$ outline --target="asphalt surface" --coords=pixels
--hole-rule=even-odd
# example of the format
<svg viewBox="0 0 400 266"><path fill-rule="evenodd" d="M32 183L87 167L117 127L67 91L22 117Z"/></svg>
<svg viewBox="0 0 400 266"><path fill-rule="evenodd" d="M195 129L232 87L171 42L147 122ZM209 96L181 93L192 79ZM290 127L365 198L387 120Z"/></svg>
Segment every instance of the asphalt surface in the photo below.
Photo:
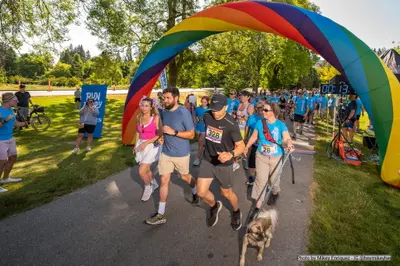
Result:
<svg viewBox="0 0 400 266"><path fill-rule="evenodd" d="M167 223L159 226L151 226L144 224L144 220L155 211L158 200L158 193L153 194L153 198L143 204L140 200L142 189L142 183L137 173L137 166L121 172L102 181L69 194L41 207L0 221L0 265L143 265L147 266L160 265L166 266L191 265L238 265L244 228L238 231L232 231L230 224L229 202L222 199L224 206L220 213L219 222L215 227L210 228L206 226L206 207L203 202L197 207L190 205L191 189L177 175L173 176L166 209ZM295 157L301 157L300 161L294 160L296 183L292 185L290 167L286 165L282 177L281 187L282 191L276 206L279 217L279 224L271 242L270 248L264 250L264 261L256 262L256 248L247 248L246 265L301 265L296 256L306 253L308 227L312 204L310 189L311 185L313 161L312 155L294 154ZM246 218L251 205L249 193L245 184L246 178L242 167L235 172L234 190L239 198L240 207ZM305 136L300 136L295 143L297 149L310 149L314 136L311 129L305 128ZM214 182L212 189L217 197L221 199L217 186ZM192 172L195 177L199 167L192 167ZM193 155L196 148L195 143L192 147Z"/></svg>

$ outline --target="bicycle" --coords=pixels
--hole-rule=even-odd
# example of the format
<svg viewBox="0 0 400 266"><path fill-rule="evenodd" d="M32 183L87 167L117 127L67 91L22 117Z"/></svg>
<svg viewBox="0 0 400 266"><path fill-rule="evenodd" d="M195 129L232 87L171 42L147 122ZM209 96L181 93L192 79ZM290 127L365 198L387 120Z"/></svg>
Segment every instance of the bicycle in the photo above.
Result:
<svg viewBox="0 0 400 266"><path fill-rule="evenodd" d="M29 123L36 131L43 131L47 130L51 123L51 121L49 117L45 114L44 107L40 107L39 105L33 105L33 109L31 110L30 111L28 116L26 120L20 113L20 109L18 108L15 109L17 121L22 122L27 122L27 128L29 127Z"/></svg>

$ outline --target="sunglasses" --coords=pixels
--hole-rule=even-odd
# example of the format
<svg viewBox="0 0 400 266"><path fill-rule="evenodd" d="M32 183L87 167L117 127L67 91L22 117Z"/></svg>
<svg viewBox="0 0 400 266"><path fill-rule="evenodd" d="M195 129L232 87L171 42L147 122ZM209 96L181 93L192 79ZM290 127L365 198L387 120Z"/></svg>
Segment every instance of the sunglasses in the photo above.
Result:
<svg viewBox="0 0 400 266"><path fill-rule="evenodd" d="M257 107L255 108L261 110L264 108L261 106Z"/></svg>
<svg viewBox="0 0 400 266"><path fill-rule="evenodd" d="M264 112L272 112L274 110L267 109L263 109Z"/></svg>

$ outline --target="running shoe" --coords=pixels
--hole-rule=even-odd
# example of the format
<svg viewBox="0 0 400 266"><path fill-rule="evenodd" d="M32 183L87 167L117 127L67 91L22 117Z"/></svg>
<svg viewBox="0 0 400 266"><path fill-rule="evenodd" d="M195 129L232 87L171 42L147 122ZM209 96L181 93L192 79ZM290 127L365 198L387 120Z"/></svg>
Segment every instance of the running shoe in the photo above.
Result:
<svg viewBox="0 0 400 266"><path fill-rule="evenodd" d="M9 178L3 179L5 178L1 179L0 180L0 184L15 183L20 182L23 180L20 178Z"/></svg>
<svg viewBox="0 0 400 266"><path fill-rule="evenodd" d="M0 193L4 193L8 191L8 190L0 186Z"/></svg>
<svg viewBox="0 0 400 266"><path fill-rule="evenodd" d="M238 230L241 228L242 224L242 214L240 210L240 209L236 212L232 212L231 219L231 223L232 229L237 231Z"/></svg>
<svg viewBox="0 0 400 266"><path fill-rule="evenodd" d="M79 148L74 148L72 152L74 154L78 153L80 150Z"/></svg>
<svg viewBox="0 0 400 266"><path fill-rule="evenodd" d="M271 194L271 195L267 202L267 205L272 206L274 206L276 203L276 201L279 197L279 193L275 195L273 194Z"/></svg>
<svg viewBox="0 0 400 266"><path fill-rule="evenodd" d="M148 201L150 198L153 192L153 188L152 185L145 185L144 188L141 200L144 202Z"/></svg>
<svg viewBox="0 0 400 266"><path fill-rule="evenodd" d="M222 203L220 201L216 201L216 205L214 207L210 208L209 213L207 220L207 225L210 227L212 227L216 225L218 221L218 215L220 211L222 208Z"/></svg>
<svg viewBox="0 0 400 266"><path fill-rule="evenodd" d="M150 225L157 225L166 223L166 216L158 213L154 213L156 214L153 214L150 218L146 220L146 223Z"/></svg>

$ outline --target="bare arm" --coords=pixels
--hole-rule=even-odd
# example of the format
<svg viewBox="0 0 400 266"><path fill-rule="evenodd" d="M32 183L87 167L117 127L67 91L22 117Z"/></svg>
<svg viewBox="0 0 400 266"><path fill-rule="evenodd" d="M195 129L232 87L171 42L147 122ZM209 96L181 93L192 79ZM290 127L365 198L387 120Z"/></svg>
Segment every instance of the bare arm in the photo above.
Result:
<svg viewBox="0 0 400 266"><path fill-rule="evenodd" d="M258 136L258 132L257 129L254 129L254 130L250 138L247 143L246 148L247 149L251 147L257 140Z"/></svg>
<svg viewBox="0 0 400 266"><path fill-rule="evenodd" d="M288 131L284 131L286 132L283 132L282 137L283 135L283 143L285 143L287 147L292 147L293 145L292 140Z"/></svg>

